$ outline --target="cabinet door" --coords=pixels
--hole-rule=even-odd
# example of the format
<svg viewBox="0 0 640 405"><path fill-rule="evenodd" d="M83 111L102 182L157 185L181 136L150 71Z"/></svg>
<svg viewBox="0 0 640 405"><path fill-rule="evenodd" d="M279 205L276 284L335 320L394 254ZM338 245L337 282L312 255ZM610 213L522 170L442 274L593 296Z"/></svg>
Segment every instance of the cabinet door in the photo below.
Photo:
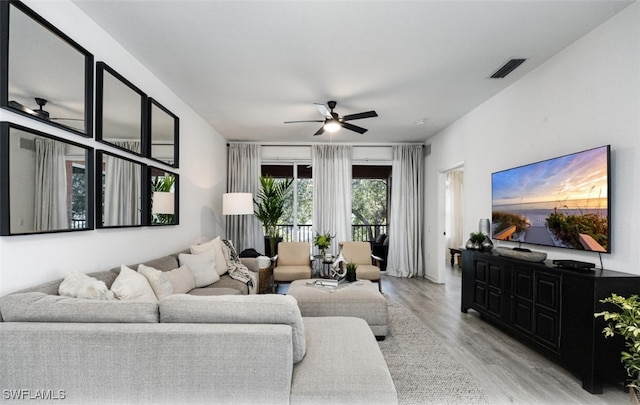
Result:
<svg viewBox="0 0 640 405"><path fill-rule="evenodd" d="M489 258L479 257L475 256L473 262L473 308L486 315L499 319L503 318L505 311L504 303L505 277L505 272L504 265Z"/></svg>
<svg viewBox="0 0 640 405"><path fill-rule="evenodd" d="M511 312L511 322L513 327L525 335L532 336L534 331L534 273L531 269L523 268L514 268L512 274L512 284L511 297L512 301Z"/></svg>
<svg viewBox="0 0 640 405"><path fill-rule="evenodd" d="M556 275L539 272L537 272L535 279L535 297L534 316L535 322L534 339L540 343L550 348L558 350L559 344L559 337L560 283L560 277Z"/></svg>

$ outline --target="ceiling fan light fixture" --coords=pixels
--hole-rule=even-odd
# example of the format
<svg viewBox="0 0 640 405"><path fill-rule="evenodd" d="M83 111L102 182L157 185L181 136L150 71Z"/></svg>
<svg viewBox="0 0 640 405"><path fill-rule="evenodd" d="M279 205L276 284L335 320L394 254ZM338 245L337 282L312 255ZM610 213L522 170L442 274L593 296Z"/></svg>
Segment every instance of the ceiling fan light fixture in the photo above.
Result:
<svg viewBox="0 0 640 405"><path fill-rule="evenodd" d="M324 130L331 133L338 131L341 127L341 125L338 120L334 119L330 119L332 120L327 120L324 125Z"/></svg>

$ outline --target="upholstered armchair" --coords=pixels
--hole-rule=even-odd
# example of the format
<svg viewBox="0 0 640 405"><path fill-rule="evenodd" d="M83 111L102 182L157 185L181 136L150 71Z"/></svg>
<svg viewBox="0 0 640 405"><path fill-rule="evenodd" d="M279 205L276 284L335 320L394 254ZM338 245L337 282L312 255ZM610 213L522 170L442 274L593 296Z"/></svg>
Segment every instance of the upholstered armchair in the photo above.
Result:
<svg viewBox="0 0 640 405"><path fill-rule="evenodd" d="M307 242L280 242L278 245L278 254L273 272L274 286L275 291L277 291L277 285L285 283L290 283L295 280L302 279L310 279L312 274L310 251L310 244Z"/></svg>
<svg viewBox="0 0 640 405"><path fill-rule="evenodd" d="M340 244L342 256L345 258L346 262L352 262L357 265L356 274L357 279L368 280L378 283L379 291L382 292L381 285L381 279L379 263L380 263L382 259L373 255L372 256L371 245L369 242L341 242Z"/></svg>

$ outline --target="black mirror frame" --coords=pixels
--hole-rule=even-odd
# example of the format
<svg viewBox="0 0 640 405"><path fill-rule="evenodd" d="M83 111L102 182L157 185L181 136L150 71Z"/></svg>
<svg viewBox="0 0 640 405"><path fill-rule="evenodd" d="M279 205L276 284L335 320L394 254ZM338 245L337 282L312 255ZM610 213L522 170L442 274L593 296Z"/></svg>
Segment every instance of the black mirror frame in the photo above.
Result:
<svg viewBox="0 0 640 405"><path fill-rule="evenodd" d="M65 34L21 2L16 0L1 0L0 6L0 107L11 111L85 137L93 138L93 71L94 59L93 55ZM84 91L84 108L85 128L84 132L64 125L57 122L45 119L37 116L22 108L18 108L9 104L9 32L10 23L9 12L12 5L29 17L57 36L84 56L85 60Z"/></svg>
<svg viewBox="0 0 640 405"><path fill-rule="evenodd" d="M168 171L163 168L152 166L148 166L147 182L146 183L148 188L147 197L147 224L150 226L168 226L179 225L179 211L180 213L179 204L179 195L180 183L179 174L174 172ZM170 224L152 224L152 199L153 191L151 187L152 173L155 169L170 174L175 177L174 190L174 222Z"/></svg>
<svg viewBox="0 0 640 405"><path fill-rule="evenodd" d="M96 150L95 183L96 184L95 201L96 229L124 228L129 228L142 227L148 225L148 219L151 215L148 213L149 205L149 187L145 185L149 184L147 165L140 161L116 154L108 152L104 150ZM103 207L102 203L103 199L103 184L102 171L104 160L104 155L108 155L134 163L140 165L141 169L140 190L140 197L141 201L140 208L140 223L132 225L103 225L104 218Z"/></svg>
<svg viewBox="0 0 640 405"><path fill-rule="evenodd" d="M149 96L147 107L147 115L148 141L147 143L148 147L146 151L146 156L150 159L175 168L179 168L179 127L180 129L179 117L174 114L154 99ZM169 116L174 119L174 144L173 153L174 155L173 164L170 164L158 158L154 158L152 153L153 137L153 128L152 124L153 116L152 112L153 106L157 107Z"/></svg>
<svg viewBox="0 0 640 405"><path fill-rule="evenodd" d="M94 149L88 146L84 145L51 135L26 127L17 124L6 122L0 122L0 230L0 236L29 235L52 233L75 232L93 230L94 228L94 167ZM10 160L9 147L10 131L12 128L34 134L43 137L66 143L86 150L85 172L86 174L86 220L87 226L84 228L76 229L71 228L36 232L16 233L11 233L10 192Z"/></svg>
<svg viewBox="0 0 640 405"><path fill-rule="evenodd" d="M147 155L148 145L147 127L148 123L147 114L147 95L141 90L109 66L104 62L97 62L96 69L96 141L109 145L118 149L141 157ZM134 92L140 95L140 138L141 144L139 153L116 145L103 139L103 125L104 115L103 117L104 75L105 71L109 73L123 84L128 87Z"/></svg>

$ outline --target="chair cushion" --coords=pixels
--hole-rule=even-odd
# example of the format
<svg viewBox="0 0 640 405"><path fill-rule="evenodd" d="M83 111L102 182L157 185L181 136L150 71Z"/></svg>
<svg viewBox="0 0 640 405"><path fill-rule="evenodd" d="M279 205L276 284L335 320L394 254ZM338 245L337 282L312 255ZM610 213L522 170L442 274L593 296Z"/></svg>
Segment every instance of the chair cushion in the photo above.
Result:
<svg viewBox="0 0 640 405"><path fill-rule="evenodd" d="M307 265L298 265L300 266L292 265L285 266L280 266L276 267L273 271L274 281L291 281L301 279L307 279L311 278L311 268Z"/></svg>
<svg viewBox="0 0 640 405"><path fill-rule="evenodd" d="M304 265L309 266L310 260L310 244L306 242L282 242L278 244L278 266L300 266Z"/></svg>
<svg viewBox="0 0 640 405"><path fill-rule="evenodd" d="M342 247L342 253L345 258L347 262L351 262L355 263L359 265L371 264L371 246L369 242L343 242Z"/></svg>
<svg viewBox="0 0 640 405"><path fill-rule="evenodd" d="M356 270L356 275L357 279L368 280L373 280L375 281L380 279L380 269L376 266L371 265L359 264Z"/></svg>

